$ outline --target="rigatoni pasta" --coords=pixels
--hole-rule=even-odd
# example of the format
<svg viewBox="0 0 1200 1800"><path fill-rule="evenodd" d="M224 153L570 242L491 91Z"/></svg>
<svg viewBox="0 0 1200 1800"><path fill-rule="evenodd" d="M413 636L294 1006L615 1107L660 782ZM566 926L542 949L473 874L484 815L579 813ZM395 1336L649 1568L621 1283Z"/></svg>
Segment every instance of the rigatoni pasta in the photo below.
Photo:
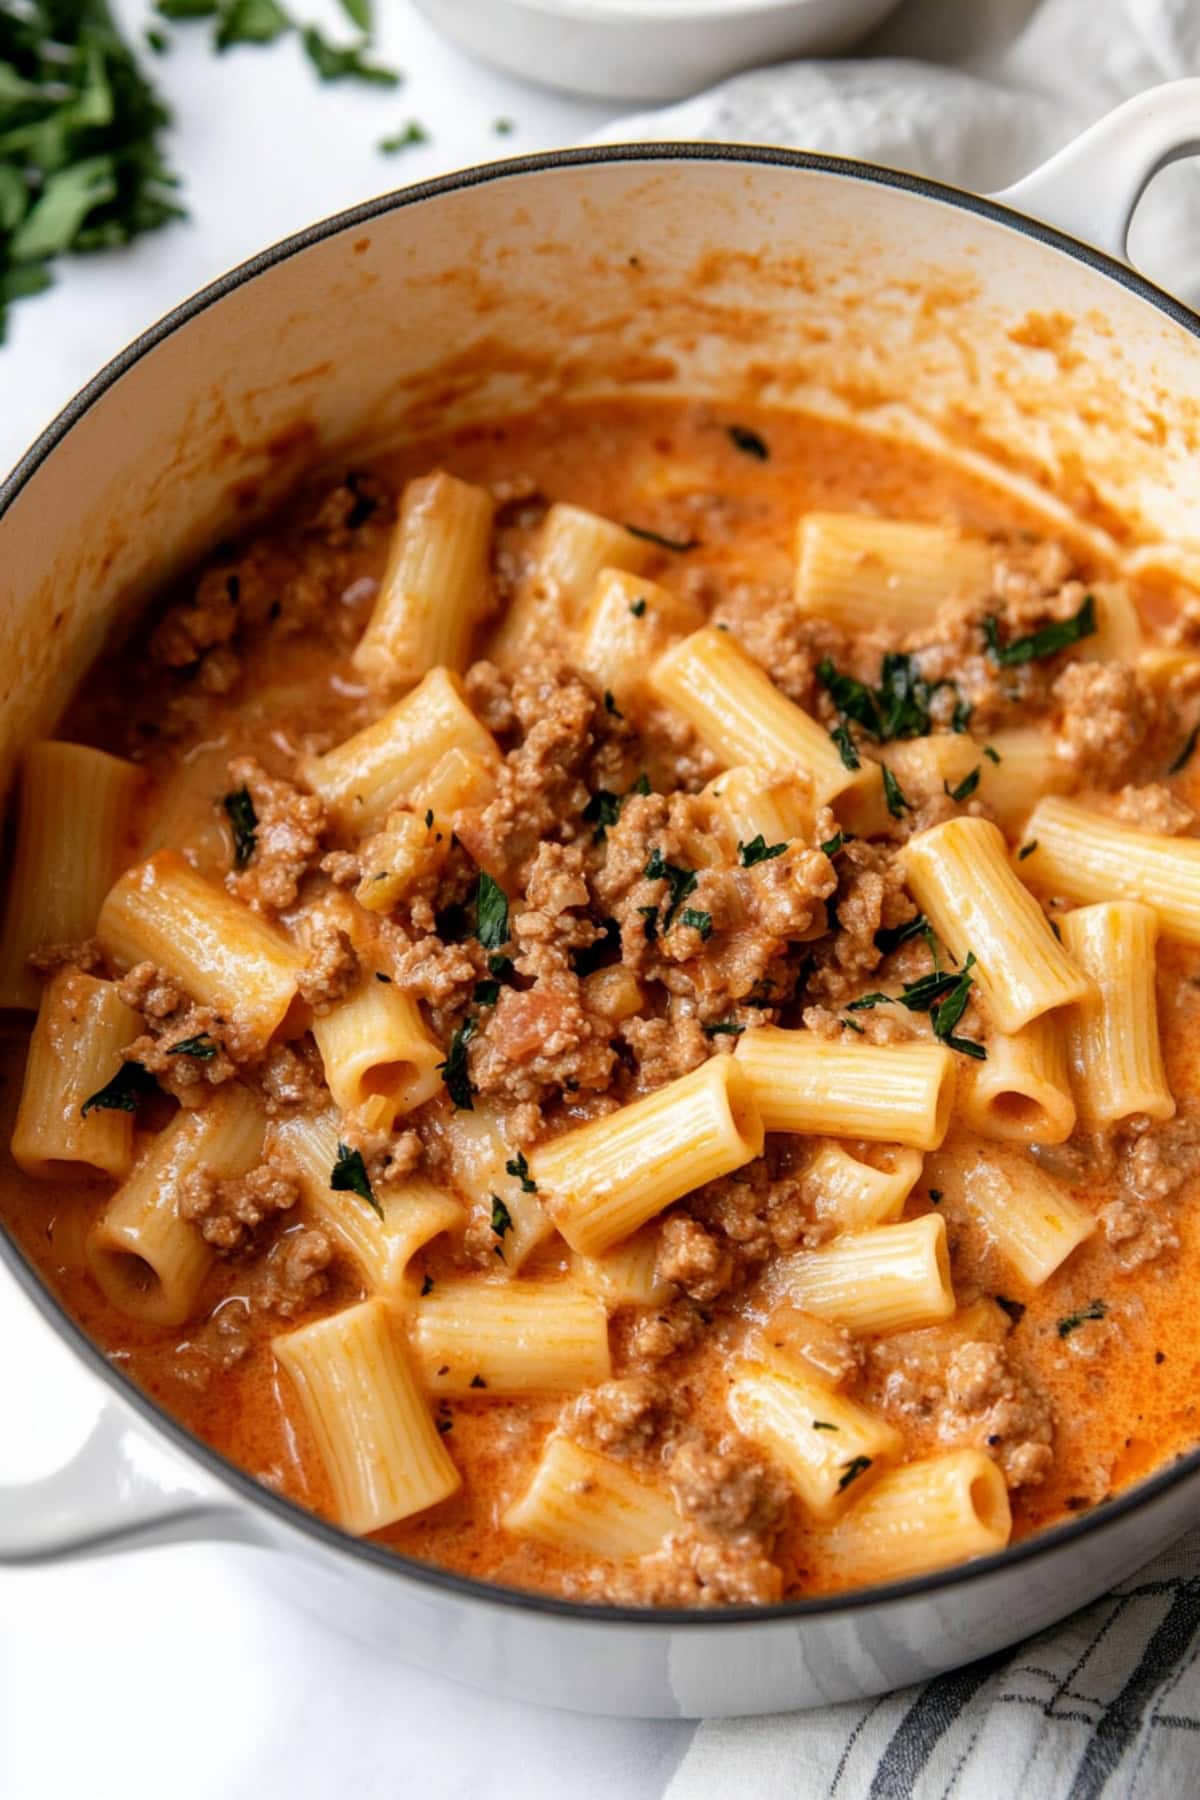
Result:
<svg viewBox="0 0 1200 1800"><path fill-rule="evenodd" d="M1079 1245L1096 1231L1095 1217L1072 1197L1066 1186L1031 1164L993 1164L980 1162L964 1172L964 1194L967 1211L980 1221L1004 1258L1031 1287L1044 1284Z"/></svg>
<svg viewBox="0 0 1200 1800"><path fill-rule="evenodd" d="M829 1547L844 1579L869 1582L898 1581L999 1551L1007 1545L1012 1529L1011 1509L1002 1474L992 1460L978 1450L960 1450L910 1463L883 1474L845 1515Z"/></svg>
<svg viewBox="0 0 1200 1800"><path fill-rule="evenodd" d="M771 1282L776 1294L803 1309L856 1331L881 1332L929 1324L951 1316L955 1307L944 1220L933 1212L909 1221L888 1224L842 1237L820 1249L796 1251L777 1260Z"/></svg>
<svg viewBox="0 0 1200 1800"><path fill-rule="evenodd" d="M1052 798L1041 801L1028 821L1021 875L1041 891L1081 903L1100 903L1114 899L1137 901L1154 909L1164 936L1192 946L1200 946L1200 840L1135 829L1070 799Z"/></svg>
<svg viewBox="0 0 1200 1800"><path fill-rule="evenodd" d="M381 1121L390 1126L396 1118L420 1106L441 1088L442 1051L426 1029L417 1002L390 982L380 982L369 969L355 991L313 1020L312 1029L333 1100L346 1113L374 1098L382 1103Z"/></svg>
<svg viewBox="0 0 1200 1800"><path fill-rule="evenodd" d="M1074 959L1093 981L1093 992L1071 1010L1067 1029L1079 1108L1090 1125L1105 1125L1136 1116L1162 1120L1173 1116L1176 1104L1168 1087L1160 1042L1157 1009L1155 951L1159 925L1153 909L1135 902L1116 901L1077 909L1062 915L1063 939Z"/></svg>
<svg viewBox="0 0 1200 1800"><path fill-rule="evenodd" d="M526 1281L498 1276L488 1280L469 1279L436 1281L416 1307L412 1331L414 1350L429 1391L462 1395L486 1391L496 1395L575 1392L606 1380L611 1371L606 1314L601 1300L572 1280Z"/></svg>
<svg viewBox="0 0 1200 1800"><path fill-rule="evenodd" d="M900 1453L904 1442L899 1430L849 1399L790 1367L785 1370L750 1365L737 1371L728 1396L729 1413L740 1431L768 1451L785 1470L808 1512L817 1520L828 1523L860 1491L857 1483Z"/></svg>
<svg viewBox="0 0 1200 1800"><path fill-rule="evenodd" d="M795 602L800 611L854 629L870 630L885 620L900 630L928 623L948 599L976 600L987 593L993 559L988 544L945 527L898 521L851 513L812 512L802 516L797 530Z"/></svg>
<svg viewBox="0 0 1200 1800"><path fill-rule="evenodd" d="M589 1450L560 1433L548 1440L529 1486L507 1509L501 1519L506 1532L529 1537L563 1550L611 1560L633 1558L655 1551L681 1523L669 1498L617 1461Z"/></svg>
<svg viewBox="0 0 1200 1800"><path fill-rule="evenodd" d="M126 1175L133 1160L133 1114L93 1103L122 1067L121 1050L137 1036L138 1018L122 1000L115 985L66 966L46 982L29 1049L11 1145L13 1160L28 1174L42 1181L59 1181L73 1174Z"/></svg>
<svg viewBox="0 0 1200 1800"><path fill-rule="evenodd" d="M818 1135L833 1133L929 1150L941 1144L949 1125L955 1085L954 1057L942 1045L931 1044L845 1045L823 1039L815 1033L767 1026L749 1030L739 1039L735 1058L746 1074L766 1130Z"/></svg>

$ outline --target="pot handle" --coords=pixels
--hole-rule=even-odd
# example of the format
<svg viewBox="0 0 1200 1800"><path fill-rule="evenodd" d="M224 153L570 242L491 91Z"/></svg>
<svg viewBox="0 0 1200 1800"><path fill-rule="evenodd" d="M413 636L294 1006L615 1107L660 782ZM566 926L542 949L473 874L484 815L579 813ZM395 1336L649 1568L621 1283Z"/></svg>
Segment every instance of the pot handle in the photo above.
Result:
<svg viewBox="0 0 1200 1800"><path fill-rule="evenodd" d="M105 1402L83 1447L65 1464L48 1475L26 1483L0 1484L0 1565L26 1565L164 1543L217 1539L247 1543L266 1543L250 1513L137 1430L122 1408Z"/></svg>
<svg viewBox="0 0 1200 1800"><path fill-rule="evenodd" d="M1135 96L1107 114L1029 175L990 198L1092 245L1122 261L1127 261L1127 239L1133 215L1144 191L1155 174L1174 161L1200 153L1200 80L1199 76L1166 83Z"/></svg>

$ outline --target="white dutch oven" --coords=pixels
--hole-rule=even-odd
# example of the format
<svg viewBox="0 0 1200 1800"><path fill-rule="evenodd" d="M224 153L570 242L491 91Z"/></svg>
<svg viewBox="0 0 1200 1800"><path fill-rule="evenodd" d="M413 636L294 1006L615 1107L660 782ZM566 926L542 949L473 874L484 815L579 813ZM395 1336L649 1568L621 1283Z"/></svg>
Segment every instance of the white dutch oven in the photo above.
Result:
<svg viewBox="0 0 1200 1800"><path fill-rule="evenodd" d="M480 168L373 202L285 242L208 289L145 335L81 393L0 490L0 781L20 740L51 728L108 630L150 591L312 465L353 444L530 407L561 393L695 394L817 408L941 446L1044 496L1047 509L1081 508L1097 533L1118 532L1128 551L1152 560L1166 541L1200 553L1200 321L1122 263L1131 210L1155 169L1200 144L1200 82L1187 82L1132 101L997 204L875 167L769 149L684 145L585 150ZM1057 1620L1132 1571L1194 1519L1200 1499L1200 1451L1112 1503L1004 1554L936 1577L836 1599L711 1615L595 1609L493 1589L359 1544L265 1490L187 1434L102 1359L0 1233L0 1254L53 1326L98 1377L96 1429L75 1460L36 1486L0 1489L0 1560L19 1562L210 1535L261 1544L263 1574L394 1655L509 1695L600 1712L686 1716L768 1711L872 1694L983 1655Z"/></svg>

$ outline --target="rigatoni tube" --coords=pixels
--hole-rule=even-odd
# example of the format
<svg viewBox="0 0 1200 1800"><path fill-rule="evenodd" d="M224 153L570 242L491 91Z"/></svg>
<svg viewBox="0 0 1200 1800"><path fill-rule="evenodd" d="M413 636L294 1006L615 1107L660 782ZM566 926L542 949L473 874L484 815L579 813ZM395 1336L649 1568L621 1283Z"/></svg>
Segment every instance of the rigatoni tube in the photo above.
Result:
<svg viewBox="0 0 1200 1800"><path fill-rule="evenodd" d="M281 1151L299 1178L305 1215L329 1234L358 1269L370 1290L392 1299L404 1297L412 1278L407 1274L413 1255L441 1233L461 1234L467 1220L460 1200L426 1180L415 1178L380 1186L373 1205L354 1190L334 1190L330 1182L339 1157L340 1119L332 1109L322 1115L299 1114L271 1123L267 1137L268 1151Z"/></svg>
<svg viewBox="0 0 1200 1800"><path fill-rule="evenodd" d="M395 807L410 797L449 751L457 749L496 762L499 754L493 739L464 702L457 676L443 668L435 668L409 693L374 722L323 755L304 759L302 777L321 798L341 826L360 833L377 827Z"/></svg>
<svg viewBox="0 0 1200 1800"><path fill-rule="evenodd" d="M886 1421L792 1366L785 1371L744 1364L735 1376L728 1395L728 1410L739 1431L763 1448L784 1469L808 1511L821 1522L831 1521L858 1492L856 1483L885 1460L899 1455L904 1443L900 1433Z"/></svg>
<svg viewBox="0 0 1200 1800"><path fill-rule="evenodd" d="M658 1549L666 1537L682 1526L673 1504L659 1491L633 1475L626 1465L585 1448L557 1432L547 1441L530 1486L502 1515L501 1524L510 1533L533 1538L563 1551L615 1561L635 1558Z"/></svg>
<svg viewBox="0 0 1200 1800"><path fill-rule="evenodd" d="M356 667L380 687L410 686L435 666L460 669L466 661L474 628L487 609L490 597L489 556L493 503L490 493L439 470L407 482L374 610L351 659Z"/></svg>
<svg viewBox="0 0 1200 1800"><path fill-rule="evenodd" d="M380 1121L390 1128L397 1117L421 1105L441 1088L443 1052L426 1028L416 1001L390 983L380 983L370 972L355 991L313 1021L312 1029L333 1099L343 1111L351 1111L373 1096L386 1102L386 1116Z"/></svg>
<svg viewBox="0 0 1200 1800"><path fill-rule="evenodd" d="M127 1173L133 1158L133 1115L118 1109L94 1109L83 1115L84 1102L105 1087L122 1065L121 1052L141 1031L140 1019L121 1000L115 983L96 979L72 967L61 968L46 984L30 1043L11 1146L13 1159L24 1172L40 1180L56 1180L73 1175L95 1173L117 1178Z"/></svg>
<svg viewBox="0 0 1200 1800"><path fill-rule="evenodd" d="M994 1462L980 1451L964 1449L906 1464L881 1475L843 1517L823 1545L845 1585L861 1586L874 1582L897 1581L1002 1550L1010 1540L1012 1519L1004 1477Z"/></svg>
<svg viewBox="0 0 1200 1800"><path fill-rule="evenodd" d="M651 664L674 639L694 630L703 622L703 609L691 600L629 571L607 568L598 575L579 628L575 660L602 690L610 691L622 711L636 710L647 698L647 675Z"/></svg>
<svg viewBox="0 0 1200 1800"><path fill-rule="evenodd" d="M235 1025L247 1048L262 1048L283 1021L296 995L304 960L283 933L239 901L196 874L178 854L164 850L121 876L105 898L96 927L97 936L116 962L128 966L147 959L176 976L191 998L216 1010Z"/></svg>
<svg viewBox="0 0 1200 1800"><path fill-rule="evenodd" d="M468 1277L438 1280L416 1308L412 1329L413 1349L430 1392L462 1395L485 1390L497 1394L574 1392L599 1384L611 1375L606 1310L601 1300L575 1281Z"/></svg>
<svg viewBox="0 0 1200 1800"><path fill-rule="evenodd" d="M997 1028L1013 1034L1046 1011L1075 1002L1089 992L1090 980L1075 966L1051 930L1041 908L1011 867L1003 835L995 825L982 819L958 817L931 828L910 839L902 854L910 891L960 966L973 954L977 980Z"/></svg>
<svg viewBox="0 0 1200 1800"><path fill-rule="evenodd" d="M372 1532L433 1506L457 1490L461 1479L438 1433L400 1343L387 1302L374 1297L272 1341L273 1352L294 1385L331 1484L338 1522L356 1536Z"/></svg>
<svg viewBox="0 0 1200 1800"><path fill-rule="evenodd" d="M1159 921L1152 909L1134 901L1112 901L1074 910L1061 918L1064 941L1074 958L1094 982L1094 993L1071 1009L1066 1021L1079 1110L1090 1125L1109 1125L1138 1114L1161 1120L1173 1116L1176 1105L1168 1086L1158 1029L1155 952Z"/></svg>
<svg viewBox="0 0 1200 1800"><path fill-rule="evenodd" d="M839 1232L854 1232L898 1219L923 1167L923 1156L916 1148L895 1147L881 1155L882 1166L876 1166L851 1155L841 1144L827 1142L819 1145L803 1174L803 1190L818 1219L833 1223Z"/></svg>
<svg viewBox="0 0 1200 1800"><path fill-rule="evenodd" d="M917 1219L890 1224L838 1239L825 1248L791 1253L780 1258L769 1276L773 1292L800 1308L855 1331L879 1332L929 1325L950 1316L955 1309L944 1222L940 1214L930 1213Z"/></svg>
<svg viewBox="0 0 1200 1800"><path fill-rule="evenodd" d="M963 1122L981 1135L995 1140L1023 1143L1058 1144L1069 1138L1076 1124L1076 1107L1071 1091L1067 1057L1067 1014L1050 1013L1042 1015L1014 1035L994 1034L988 1040L986 1060L972 1063L960 1071L958 1105Z"/></svg>
<svg viewBox="0 0 1200 1800"><path fill-rule="evenodd" d="M855 513L814 512L802 516L797 529L795 599L799 611L857 632L884 627L900 633L928 623L948 600L981 598L989 591L992 557L987 543L939 525L887 520Z"/></svg>
<svg viewBox="0 0 1200 1800"><path fill-rule="evenodd" d="M181 1113L156 1137L106 1207L88 1239L88 1261L92 1275L112 1305L127 1316L158 1326L178 1326L191 1317L215 1254L194 1224L180 1215L179 1207L185 1177L194 1170L205 1170L222 1180L246 1173L260 1160L266 1119L257 1100L246 1088L228 1083L202 1110Z"/></svg>
<svg viewBox="0 0 1200 1800"><path fill-rule="evenodd" d="M826 728L788 699L728 633L706 626L667 651L651 668L650 685L659 699L685 717L707 748L727 766L742 765L808 774L817 804L836 803L846 825L865 831L882 821L874 817L880 804L881 774L877 764L865 761L858 770L848 769Z"/></svg>
<svg viewBox="0 0 1200 1800"><path fill-rule="evenodd" d="M981 1222L1003 1256L1031 1286L1041 1286L1097 1227L1094 1217L1070 1197L1063 1186L1023 1159L1019 1167L976 1160L962 1172L966 1210Z"/></svg>
<svg viewBox="0 0 1200 1800"><path fill-rule="evenodd" d="M939 1044L847 1045L826 1041L813 1032L766 1026L746 1031L739 1041L734 1059L747 1074L766 1130L821 1136L832 1134L898 1144L923 1150L936 1149L945 1137L954 1103L955 1073L953 1053Z"/></svg>
<svg viewBox="0 0 1200 1800"><path fill-rule="evenodd" d="M16 840L4 903L4 925L0 940L0 1007L37 1010L41 985L25 960L38 946L78 943L92 935L101 903L128 852L126 842L133 799L143 775L135 765L82 745L47 740L31 745L20 759Z"/></svg>
<svg viewBox="0 0 1200 1800"><path fill-rule="evenodd" d="M762 1151L763 1127L748 1079L732 1058L717 1055L697 1069L613 1113L576 1128L536 1149L529 1159L529 1172L544 1206L571 1248L583 1255L599 1255L682 1195L749 1162Z"/></svg>
<svg viewBox="0 0 1200 1800"><path fill-rule="evenodd" d="M1021 863L1021 873L1043 891L1083 903L1122 899L1139 901L1155 910L1163 936L1200 947L1200 839L1175 837L1134 829L1066 798L1042 799L1027 822L1026 841L1032 848Z"/></svg>
<svg viewBox="0 0 1200 1800"><path fill-rule="evenodd" d="M572 504L556 503L550 507L540 528L531 567L520 586L493 641L490 653L501 663L510 664L525 656L540 637L569 631L578 624L580 614L602 570L609 569L637 572L644 569L654 554L651 545L621 525Z"/></svg>

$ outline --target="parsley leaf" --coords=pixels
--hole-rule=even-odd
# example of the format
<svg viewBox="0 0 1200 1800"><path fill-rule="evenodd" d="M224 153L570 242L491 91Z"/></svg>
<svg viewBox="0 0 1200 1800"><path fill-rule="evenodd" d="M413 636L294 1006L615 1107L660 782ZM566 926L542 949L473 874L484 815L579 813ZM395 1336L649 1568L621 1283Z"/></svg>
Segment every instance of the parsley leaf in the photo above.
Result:
<svg viewBox="0 0 1200 1800"><path fill-rule="evenodd" d="M619 821L623 797L603 788L592 795L582 813L583 820L594 825L593 842L603 842L608 828Z"/></svg>
<svg viewBox="0 0 1200 1800"><path fill-rule="evenodd" d="M657 929L659 908L655 906L645 906L637 908L638 913L645 919L644 934L646 942L655 942L659 933Z"/></svg>
<svg viewBox="0 0 1200 1800"><path fill-rule="evenodd" d="M1106 1303L1100 1299L1094 1299L1088 1306L1062 1318L1057 1323L1057 1333L1060 1339L1064 1339L1087 1322L1103 1320L1106 1316L1108 1309Z"/></svg>
<svg viewBox="0 0 1200 1800"><path fill-rule="evenodd" d="M304 27L302 34L303 49L321 81L327 82L345 79L357 79L372 85L393 88L400 84L401 77L397 71L365 60L365 45L341 47L330 44L315 26Z"/></svg>
<svg viewBox="0 0 1200 1800"><path fill-rule="evenodd" d="M696 872L665 861L657 845L652 850L644 871L645 877L649 879L662 879L666 881L670 897L668 906L662 921L662 930L664 934L671 928L678 910L698 885Z"/></svg>
<svg viewBox="0 0 1200 1800"><path fill-rule="evenodd" d="M948 797L956 803L960 803L971 797L978 787L982 771L981 765L978 765L964 777L962 781L952 789L947 781L943 783L944 790Z"/></svg>
<svg viewBox="0 0 1200 1800"><path fill-rule="evenodd" d="M411 120L401 131L389 137L379 141L378 149L385 154L397 154L407 149L428 143L430 139L428 131L417 120Z"/></svg>
<svg viewBox="0 0 1200 1800"><path fill-rule="evenodd" d="M648 775L644 770L628 792L630 796L635 794L645 797L650 795L653 791L650 784Z"/></svg>
<svg viewBox="0 0 1200 1800"><path fill-rule="evenodd" d="M1094 596L1090 594L1085 597L1076 613L1066 620L1049 622L1031 633L1001 645L999 637L999 623L996 615L988 615L982 622L988 653L999 667L1014 667L1051 656L1095 633L1097 629Z"/></svg>
<svg viewBox="0 0 1200 1800"><path fill-rule="evenodd" d="M821 851L830 859L842 850L846 838L842 830L838 830L833 837L820 845Z"/></svg>
<svg viewBox="0 0 1200 1800"><path fill-rule="evenodd" d="M910 805L904 794L896 777L889 767L883 764L882 771L883 786L888 812L894 818L900 818L905 811L910 809Z"/></svg>
<svg viewBox="0 0 1200 1800"><path fill-rule="evenodd" d="M873 1458L860 1455L853 1458L844 1465L844 1470L838 1482L838 1491L842 1492L867 1470L872 1466Z"/></svg>
<svg viewBox="0 0 1200 1800"><path fill-rule="evenodd" d="M899 926L891 927L881 927L875 934L875 945L883 954L888 954L913 937L930 933L930 928L924 914L918 913L913 919Z"/></svg>
<svg viewBox="0 0 1200 1800"><path fill-rule="evenodd" d="M812 1430L838 1431L840 1429L837 1425L827 1421L821 1420L812 1420Z"/></svg>
<svg viewBox="0 0 1200 1800"><path fill-rule="evenodd" d="M824 658L817 666L817 677L830 694L839 712L846 718L852 719L876 738L882 737L882 720L874 692L862 682L840 672L829 658Z"/></svg>
<svg viewBox="0 0 1200 1800"><path fill-rule="evenodd" d="M624 714L617 705L612 690L605 688L603 696L603 701L606 712L611 716L619 720L624 718Z"/></svg>
<svg viewBox="0 0 1200 1800"><path fill-rule="evenodd" d="M769 448L761 435L752 429L741 425L734 424L726 427L727 433L736 449L761 461L768 461L770 454Z"/></svg>
<svg viewBox="0 0 1200 1800"><path fill-rule="evenodd" d="M685 553L698 547L700 542L699 538L674 539L651 529L626 522L625 527L633 536L667 550L678 553Z"/></svg>
<svg viewBox="0 0 1200 1800"><path fill-rule="evenodd" d="M271 43L294 28L292 21L276 0L221 0L214 42L218 53L239 44L263 45Z"/></svg>
<svg viewBox="0 0 1200 1800"><path fill-rule="evenodd" d="M475 898L476 912L476 936L484 949L499 950L509 938L508 902L504 891L486 870L481 870L478 879Z"/></svg>
<svg viewBox="0 0 1200 1800"><path fill-rule="evenodd" d="M1035 852L1038 846L1038 840L1034 839L1028 841L1020 847L1017 853L1017 860L1022 861L1026 859Z"/></svg>
<svg viewBox="0 0 1200 1800"><path fill-rule="evenodd" d="M761 832L746 844L739 841L737 848L742 867L749 868L782 855L787 849L786 841L767 846L764 836Z"/></svg>
<svg viewBox="0 0 1200 1800"><path fill-rule="evenodd" d="M373 24L371 0L340 0L341 7L349 19L366 37L373 33Z"/></svg>
<svg viewBox="0 0 1200 1800"><path fill-rule="evenodd" d="M143 1097L158 1090L153 1076L137 1061L125 1061L103 1087L85 1100L81 1107L81 1116L86 1118L92 1110L112 1110L135 1113Z"/></svg>
<svg viewBox="0 0 1200 1800"><path fill-rule="evenodd" d="M508 1208L499 1196L492 1194L491 1230L501 1241L512 1228L512 1219Z"/></svg>
<svg viewBox="0 0 1200 1800"><path fill-rule="evenodd" d="M384 1214L370 1184L361 1151L357 1149L352 1150L339 1140L337 1148L337 1157L329 1178L330 1188L336 1192L352 1192L365 1201L382 1221Z"/></svg>
<svg viewBox="0 0 1200 1800"><path fill-rule="evenodd" d="M639 597L629 605L629 611L636 618L640 618L645 615L647 608L647 602L645 597Z"/></svg>
<svg viewBox="0 0 1200 1800"><path fill-rule="evenodd" d="M420 1291L420 1296L425 1297L434 1289L434 1279L429 1273L425 1273Z"/></svg>
<svg viewBox="0 0 1200 1800"><path fill-rule="evenodd" d="M217 1056L218 1046L209 1033L202 1032L194 1036L180 1041L167 1047L167 1055L185 1055L199 1061L211 1061Z"/></svg>
<svg viewBox="0 0 1200 1800"><path fill-rule="evenodd" d="M702 1026L704 1034L710 1037L721 1035L739 1036L744 1032L745 1027L734 1022L722 1021Z"/></svg>
<svg viewBox="0 0 1200 1800"><path fill-rule="evenodd" d="M537 1192L536 1183L529 1177L528 1162L523 1152L518 1151L515 1157L506 1162L505 1167L507 1173L519 1181L523 1191L527 1193Z"/></svg>
<svg viewBox="0 0 1200 1800"><path fill-rule="evenodd" d="M495 979L484 979L475 984L472 997L474 1003L483 1006L495 1006L498 1001L500 990L500 982Z"/></svg>
<svg viewBox="0 0 1200 1800"><path fill-rule="evenodd" d="M999 765L1002 759L999 753L990 745L983 745L982 754L986 757L994 764Z"/></svg>
<svg viewBox="0 0 1200 1800"><path fill-rule="evenodd" d="M457 1110L474 1111L467 1053L467 1046L477 1030L478 1022L476 1016L468 1016L453 1033L446 1060L437 1066L444 1074L445 1085Z"/></svg>
<svg viewBox="0 0 1200 1800"><path fill-rule="evenodd" d="M861 768L861 762L847 726L843 723L831 729L830 734L839 751L843 765L849 770L856 771Z"/></svg>
<svg viewBox="0 0 1200 1800"><path fill-rule="evenodd" d="M222 804L230 823L234 839L234 864L237 869L245 868L257 849L257 814L248 789L245 786L224 796Z"/></svg>
<svg viewBox="0 0 1200 1800"><path fill-rule="evenodd" d="M838 670L829 657L822 660L816 672L844 719L851 719L880 742L926 736L933 730L931 704L936 693L945 687L958 691L953 681L941 680L930 683L921 676L914 656L890 651L881 658L879 685L874 688ZM952 722L954 731L964 730L971 711L959 697Z"/></svg>
<svg viewBox="0 0 1200 1800"><path fill-rule="evenodd" d="M703 940L707 941L712 931L712 918L709 912L688 907L683 909L679 917L679 921L682 925L696 929Z"/></svg>

